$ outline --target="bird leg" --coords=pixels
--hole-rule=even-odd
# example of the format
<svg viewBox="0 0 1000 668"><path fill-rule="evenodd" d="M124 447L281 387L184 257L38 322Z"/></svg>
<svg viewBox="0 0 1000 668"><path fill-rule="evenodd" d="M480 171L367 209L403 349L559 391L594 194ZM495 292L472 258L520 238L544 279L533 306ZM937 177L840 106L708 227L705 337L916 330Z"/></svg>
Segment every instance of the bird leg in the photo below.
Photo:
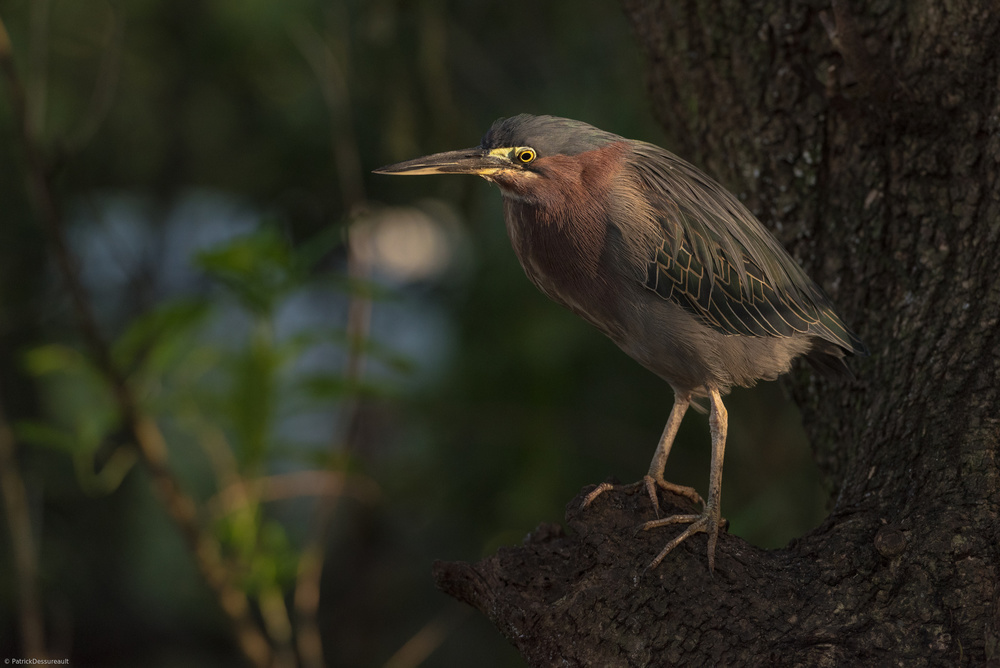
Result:
<svg viewBox="0 0 1000 668"><path fill-rule="evenodd" d="M664 473L667 459L682 420L690 404L690 394L675 391L674 404L660 440L654 454L647 474L642 481L622 486L617 486L610 483L601 483L584 498L581 508L585 508L604 492L615 489L631 489L641 484L645 487L657 516L659 518L659 505L656 486L685 497L698 504L705 503L693 488L674 484L665 480Z"/></svg>
<svg viewBox="0 0 1000 668"><path fill-rule="evenodd" d="M663 489L688 498L697 504L705 504L699 494L693 488L672 483L665 480L665 466L674 440L682 420L690 404L690 395L686 393L681 393L675 390L675 397L674 404L660 440L652 458L648 472L643 481L658 518L659 508L656 485Z"/></svg>
<svg viewBox="0 0 1000 668"><path fill-rule="evenodd" d="M712 441L712 447L709 497L702 514L678 515L647 522L641 526L642 531L677 524L689 523L688 528L666 545L650 564L648 568L654 568L678 545L691 536L703 532L708 535L708 562L710 571L714 571L714 557L721 517L721 485L725 444L727 432L728 414L722 401L720 391L715 386L707 386L710 400L710 411L709 422Z"/></svg>

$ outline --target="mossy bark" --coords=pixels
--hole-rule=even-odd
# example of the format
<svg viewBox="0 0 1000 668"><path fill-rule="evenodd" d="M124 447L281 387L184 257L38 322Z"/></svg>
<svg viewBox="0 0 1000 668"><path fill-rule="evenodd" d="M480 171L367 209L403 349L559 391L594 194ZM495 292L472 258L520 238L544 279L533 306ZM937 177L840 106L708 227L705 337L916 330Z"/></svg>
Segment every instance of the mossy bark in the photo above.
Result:
<svg viewBox="0 0 1000 668"><path fill-rule="evenodd" d="M972 0L834 2L622 0L648 61L650 95L655 111L675 142L669 147L702 167L740 195L826 290L872 351L871 358L851 361L858 378L834 383L798 371L791 380L818 461L833 490L830 515L818 529L778 551L762 551L731 535L720 536L715 575L706 569L703 537L690 540L652 572L643 568L665 543L663 531L634 535L634 528L649 512L642 494L608 494L581 514L577 498L568 505L569 531L543 526L521 547L504 550L478 564L439 564L434 571L440 587L485 612L533 666L566 665L1000 665L1000 167L1000 5Z"/></svg>

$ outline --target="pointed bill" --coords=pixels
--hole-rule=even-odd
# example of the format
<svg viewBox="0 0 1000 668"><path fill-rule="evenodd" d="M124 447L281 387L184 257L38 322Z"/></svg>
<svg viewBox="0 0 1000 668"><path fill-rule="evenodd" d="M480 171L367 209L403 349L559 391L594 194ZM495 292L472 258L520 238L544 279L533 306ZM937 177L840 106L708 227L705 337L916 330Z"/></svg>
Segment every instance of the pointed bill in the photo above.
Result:
<svg viewBox="0 0 1000 668"><path fill-rule="evenodd" d="M513 165L507 156L496 150L483 149L478 147L434 154L378 168L372 172L379 174L404 175L451 174L470 174L486 176L502 170L511 169Z"/></svg>

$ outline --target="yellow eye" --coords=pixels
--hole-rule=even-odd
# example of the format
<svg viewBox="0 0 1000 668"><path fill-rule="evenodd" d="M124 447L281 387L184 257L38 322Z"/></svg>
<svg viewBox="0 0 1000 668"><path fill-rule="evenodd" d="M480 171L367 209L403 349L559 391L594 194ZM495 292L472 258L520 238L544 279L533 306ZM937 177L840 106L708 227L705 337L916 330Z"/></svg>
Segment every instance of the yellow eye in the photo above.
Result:
<svg viewBox="0 0 1000 668"><path fill-rule="evenodd" d="M533 149L529 148L522 148L517 151L516 156L519 161L523 164L527 164L533 161L537 157L536 153Z"/></svg>

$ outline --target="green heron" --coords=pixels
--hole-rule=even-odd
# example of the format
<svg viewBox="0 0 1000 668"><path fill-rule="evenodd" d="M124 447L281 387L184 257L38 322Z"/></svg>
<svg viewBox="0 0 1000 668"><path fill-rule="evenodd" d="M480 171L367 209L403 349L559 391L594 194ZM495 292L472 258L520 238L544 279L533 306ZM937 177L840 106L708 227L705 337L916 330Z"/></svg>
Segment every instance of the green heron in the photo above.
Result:
<svg viewBox="0 0 1000 668"><path fill-rule="evenodd" d="M696 533L707 533L709 570L714 570L714 557L721 517L720 498L728 415L721 397L733 386L752 386L758 380L771 380L788 371L793 360L804 355L819 371L849 373L843 356L868 353L860 339L840 319L827 296L740 201L711 178L670 152L648 143L626 139L576 120L524 114L496 121L475 148L434 154L374 170L382 174L476 174L496 184L502 193L507 232L527 277L545 294L601 330L628 355L673 386L674 404L644 480L629 486L644 485L659 518L658 487L703 504L700 514L679 514L646 522L642 529L685 523L689 526L666 545L649 566L654 568L675 547ZM704 502L694 489L665 481L665 464L683 416L695 399L708 398L712 450L708 501ZM585 497L584 507L615 486L604 482Z"/></svg>

